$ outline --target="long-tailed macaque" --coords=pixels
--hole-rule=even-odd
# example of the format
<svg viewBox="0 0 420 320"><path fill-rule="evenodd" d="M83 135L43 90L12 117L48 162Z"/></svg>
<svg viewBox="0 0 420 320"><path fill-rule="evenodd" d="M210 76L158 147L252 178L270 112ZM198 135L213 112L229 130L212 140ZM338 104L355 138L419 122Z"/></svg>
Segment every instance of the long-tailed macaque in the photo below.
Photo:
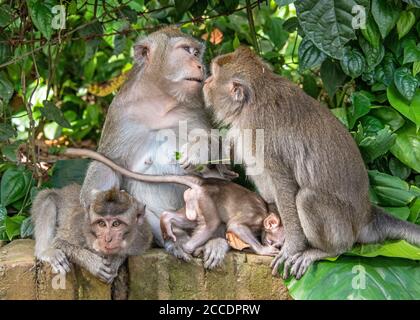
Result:
<svg viewBox="0 0 420 320"><path fill-rule="evenodd" d="M237 133L245 129L264 129L264 170L262 174L250 176L265 201L269 203L275 202L283 224L285 233L285 243L277 257L272 261L273 274L277 274L279 266L284 263L283 277L288 277L290 273L299 279L314 261L327 257L338 255L350 249L355 242L366 243L374 243L389 239L404 239L413 244L420 246L420 227L393 217L370 203L368 193L369 184L367 172L357 146L351 135L326 107L307 95L296 85L276 74L248 48L241 47L232 53L216 57L211 64L212 75L206 80L203 88L206 105L213 111L217 119L230 126L230 133L235 145L235 152L240 157L235 139L239 138ZM248 159L244 158L247 173L252 164L247 163Z"/></svg>
<svg viewBox="0 0 420 320"><path fill-rule="evenodd" d="M60 189L49 189L41 191L36 197L31 210L32 219L34 224L35 246L35 254L36 258L51 265L54 272L67 273L70 269L70 261L83 267L103 281L109 283L116 277L119 268L128 255L139 255L150 247L152 239L150 228L144 220L144 206L140 204L126 192L115 189L94 192L92 201L87 213L80 203L80 185L73 184Z"/></svg>
<svg viewBox="0 0 420 320"><path fill-rule="evenodd" d="M233 233L240 239L251 247L254 252L261 255L274 255L278 253L278 247L282 245L283 233L280 220L262 198L255 193L235 183L218 178L206 178L190 175L168 175L162 176L139 174L121 167L106 157L94 151L83 149L67 148L64 153L66 155L80 157L88 157L100 162L126 177L151 183L174 183L189 187L184 193L185 206L175 212L166 211L161 215L160 224L164 239L172 239L175 243L178 239L173 232L172 225L184 229L193 229L193 235L188 241L182 244L184 252L191 254L210 239L217 231L222 223L226 224L227 232ZM263 245L255 237L262 233Z"/></svg>
<svg viewBox="0 0 420 320"><path fill-rule="evenodd" d="M172 27L167 27L151 34L134 45L134 65L130 75L110 105L99 144L98 151L122 166L136 172L158 175L170 174L183 175L191 167L200 163L200 149L192 152L190 147L193 141L187 141L180 132L179 124L186 124L188 133L195 131L196 136L208 138L211 126L202 98L202 86L205 74L205 68L202 62L204 47L202 43ZM103 164L95 161L89 166L81 193L81 203L87 208L91 202L91 189L106 190L113 188L125 189L137 199L146 205L146 218L151 226L155 239L160 246L164 246L169 252L182 259L189 260L191 256L182 250L182 243L188 241L188 236L179 234L180 241L176 243L169 241L163 241L159 223L160 213L166 210L175 211L183 206L183 193L186 189L183 185L167 184L152 184L134 180L126 180L122 176ZM225 239L219 237L211 240L204 246L205 267L212 268L221 263L228 249L228 245ZM178 150L182 155L180 162L176 160ZM202 129L202 136L194 129ZM218 149L218 145L210 144L212 148ZM217 151L210 154L217 156ZM219 164L218 169L224 168Z"/></svg>

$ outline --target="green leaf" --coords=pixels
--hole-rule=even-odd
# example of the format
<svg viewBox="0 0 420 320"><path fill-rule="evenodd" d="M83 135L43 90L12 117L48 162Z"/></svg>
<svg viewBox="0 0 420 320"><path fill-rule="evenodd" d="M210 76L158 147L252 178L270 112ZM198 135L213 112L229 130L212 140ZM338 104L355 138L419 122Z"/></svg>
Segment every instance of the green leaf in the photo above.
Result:
<svg viewBox="0 0 420 320"><path fill-rule="evenodd" d="M420 197L416 199L410 207L410 214L407 220L410 222L414 223L418 223L418 220L420 216Z"/></svg>
<svg viewBox="0 0 420 320"><path fill-rule="evenodd" d="M393 83L394 79L394 73L396 68L393 57L391 53L386 53L384 56L380 65L376 67L375 72L375 77L376 81L380 82L388 86Z"/></svg>
<svg viewBox="0 0 420 320"><path fill-rule="evenodd" d="M50 41L53 31L52 26L52 22L53 16L50 8L42 1L37 0L33 0L28 2L28 6L31 19L33 23L36 27L42 34L46 38Z"/></svg>
<svg viewBox="0 0 420 320"><path fill-rule="evenodd" d="M373 257L382 256L392 258L403 258L413 260L420 260L420 252L419 248L403 240L399 240L395 241L387 241L382 244L368 244L358 245L354 247L351 251L345 254L356 255L366 257Z"/></svg>
<svg viewBox="0 0 420 320"><path fill-rule="evenodd" d="M356 92L351 95L351 100L352 102L351 106L348 110L348 114L349 128L352 129L356 123L356 120L370 112L370 104L371 106L370 100L367 96L360 92Z"/></svg>
<svg viewBox="0 0 420 320"><path fill-rule="evenodd" d="M411 173L411 169L402 163L402 162L395 158L391 158L389 162L389 168L392 174L393 175L398 177L403 180L407 179Z"/></svg>
<svg viewBox="0 0 420 320"><path fill-rule="evenodd" d="M233 49L236 50L240 45L240 41L237 35L235 33L235 37L232 43Z"/></svg>
<svg viewBox="0 0 420 320"><path fill-rule="evenodd" d="M14 127L7 123L0 123L0 142L4 142L13 137L15 137L16 133Z"/></svg>
<svg viewBox="0 0 420 320"><path fill-rule="evenodd" d="M182 14L184 13L194 4L194 0L175 0L175 9L176 9L178 13Z"/></svg>
<svg viewBox="0 0 420 320"><path fill-rule="evenodd" d="M404 164L418 172L420 172L420 135L417 133L415 125L410 123L406 123L402 128L397 131L397 138L394 145L390 149L391 153L400 160Z"/></svg>
<svg viewBox="0 0 420 320"><path fill-rule="evenodd" d="M351 13L354 6L358 4L362 5L366 8L369 8L369 1L356 0L299 0L295 2L296 10L300 25L304 31L306 36L322 51L328 55L336 59L341 59L344 53L344 46L352 39L356 38L352 23L353 17Z"/></svg>
<svg viewBox="0 0 420 320"><path fill-rule="evenodd" d="M284 21L280 18L275 17L268 20L267 21L267 30L266 32L268 36L273 43L275 47L279 48L279 49L283 47L287 41L289 36L289 33L283 29L283 25Z"/></svg>
<svg viewBox="0 0 420 320"><path fill-rule="evenodd" d="M87 168L90 162L89 160L85 159L73 159L69 160L58 160L55 164L53 168L53 172L51 180L52 187L57 188L61 188L72 183L82 184L86 173Z"/></svg>
<svg viewBox="0 0 420 320"><path fill-rule="evenodd" d="M416 45L416 44L415 40L411 39L407 39L409 40L404 41L403 45L404 51L404 55L403 64L405 64L413 62L420 61L420 43Z"/></svg>
<svg viewBox="0 0 420 320"><path fill-rule="evenodd" d="M190 9L191 14L195 17L197 17L202 16L207 8L208 4L208 1L206 0L199 0L201 1L196 1Z"/></svg>
<svg viewBox="0 0 420 320"><path fill-rule="evenodd" d="M301 71L314 68L320 66L325 59L326 59L326 55L316 47L313 43L308 37L304 37L299 46L298 52L299 62L299 67Z"/></svg>
<svg viewBox="0 0 420 320"><path fill-rule="evenodd" d="M366 62L368 66L368 71L371 71L381 62L384 57L385 51L384 47L381 43L376 46L372 46L368 41L361 37L359 39L359 44L366 58Z"/></svg>
<svg viewBox="0 0 420 320"><path fill-rule="evenodd" d="M385 173L377 171L378 170L368 170L368 174L370 183L372 185L380 186L389 187L402 190L409 191L409 187L408 183L404 181L397 177L389 175Z"/></svg>
<svg viewBox="0 0 420 320"><path fill-rule="evenodd" d="M31 217L27 217L22 223L20 229L20 234L21 238L27 238L32 236L34 231L34 230Z"/></svg>
<svg viewBox="0 0 420 320"><path fill-rule="evenodd" d="M390 107L382 107L378 108L373 108L370 113L377 118L380 119L383 124L389 125L393 132L397 130L403 126L405 122L404 118L396 111Z"/></svg>
<svg viewBox="0 0 420 320"><path fill-rule="evenodd" d="M306 93L316 99L318 98L320 91L320 89L317 84L316 80L313 76L304 74L302 84L303 89L305 92Z"/></svg>
<svg viewBox="0 0 420 320"><path fill-rule="evenodd" d="M306 273L299 281L292 278L285 281L290 295L297 300L324 300L328 299L341 300L353 300L357 299L364 300L382 300L389 299L393 300L410 299L417 300L420 296L420 270L418 262L399 258L388 258L384 257L370 258L344 256L335 261L321 261L310 267Z"/></svg>
<svg viewBox="0 0 420 320"><path fill-rule="evenodd" d="M47 119L51 121L55 121L57 123L61 126L67 128L71 128L71 126L69 122L65 119L61 110L57 107L56 107L54 103L50 101L44 100L43 103L44 107L40 109L41 112L43 116Z"/></svg>
<svg viewBox="0 0 420 320"><path fill-rule="evenodd" d="M415 198L412 192L394 188L390 187L378 186L373 186L373 190L374 190L378 199L380 205L382 206L397 207L401 207L406 206L412 202Z"/></svg>
<svg viewBox="0 0 420 320"><path fill-rule="evenodd" d="M347 112L346 108L342 107L338 108L334 108L329 110L340 120L341 124L342 122L348 129L349 127L347 115Z"/></svg>
<svg viewBox="0 0 420 320"><path fill-rule="evenodd" d="M5 4L1 4L3 5L0 5L0 27L4 27L8 25L12 21L13 17L12 14L12 10L9 5Z"/></svg>
<svg viewBox="0 0 420 320"><path fill-rule="evenodd" d="M372 0L371 8L372 10L372 14L378 27L383 39L387 36L389 32L393 29L398 19L400 14L400 10L398 6L392 1L376 0Z"/></svg>
<svg viewBox="0 0 420 320"><path fill-rule="evenodd" d="M283 23L283 29L288 32L291 33L297 30L299 23L297 17L292 17L288 19Z"/></svg>
<svg viewBox="0 0 420 320"><path fill-rule="evenodd" d="M400 94L393 84L392 86L388 87L387 92L387 96L390 103L392 107L416 124L418 126L420 126L420 89L417 89L412 101L410 103L402 96Z"/></svg>
<svg viewBox="0 0 420 320"><path fill-rule="evenodd" d="M403 11L400 15L400 16L397 22L397 30L399 38L400 39L406 35L411 29L416 21L416 17L412 11Z"/></svg>
<svg viewBox="0 0 420 320"><path fill-rule="evenodd" d="M1 204L0 205L0 225L3 224L4 221L7 216L7 210L5 206Z"/></svg>
<svg viewBox="0 0 420 320"><path fill-rule="evenodd" d="M339 87L341 87L345 81L347 76L342 70L339 64L327 58L321 65L320 73L325 89L330 97L332 98Z"/></svg>
<svg viewBox="0 0 420 320"><path fill-rule="evenodd" d="M410 101L412 100L417 89L418 89L419 83L418 79L412 75L409 69L405 67L400 67L402 68L397 69L394 74L394 82L396 87L400 93L403 97Z"/></svg>
<svg viewBox="0 0 420 320"><path fill-rule="evenodd" d="M4 221L4 224L7 236L10 241L14 239L16 237L20 235L20 231L22 222L24 221L26 217L22 215L16 215L12 217L6 217Z"/></svg>
<svg viewBox="0 0 420 320"><path fill-rule="evenodd" d="M410 209L407 207L384 207L383 209L388 213L393 216L401 220L402 220L406 221L410 214Z"/></svg>
<svg viewBox="0 0 420 320"><path fill-rule="evenodd" d="M126 18L129 22L133 24L137 22L137 12L129 7L127 6L123 6L122 8L118 10L119 15L123 18Z"/></svg>
<svg viewBox="0 0 420 320"><path fill-rule="evenodd" d="M344 49L344 53L342 58L340 62L342 69L344 73L353 78L359 77L361 75L365 68L366 63L363 54L357 49L352 49L351 47L347 47Z"/></svg>
<svg viewBox="0 0 420 320"><path fill-rule="evenodd" d="M412 70L413 76L416 76L420 71L420 59L419 61L415 61L413 64Z"/></svg>
<svg viewBox="0 0 420 320"><path fill-rule="evenodd" d="M123 52L124 52L126 46L127 40L127 39L125 35L115 35L114 40L114 50L113 54L117 55Z"/></svg>
<svg viewBox="0 0 420 320"><path fill-rule="evenodd" d="M396 134L392 133L392 132L388 126L386 127L379 131L378 131L376 135L368 136L362 139L358 144L363 156L364 160L369 163L381 156L387 153L394 144L396 139Z"/></svg>
<svg viewBox="0 0 420 320"><path fill-rule="evenodd" d="M2 177L0 186L1 194L1 203L6 206L24 197L26 193L29 189L31 183L32 173L29 171L21 167L13 167L6 170Z"/></svg>
<svg viewBox="0 0 420 320"><path fill-rule="evenodd" d="M381 36L379 30L379 29L372 16L370 14L366 22L366 28L360 30L364 38L369 42L371 46L376 47L380 46Z"/></svg>
<svg viewBox="0 0 420 320"><path fill-rule="evenodd" d="M2 99L4 103L8 103L13 94L14 91L12 83L9 80L5 72L1 72L0 75L0 99Z"/></svg>

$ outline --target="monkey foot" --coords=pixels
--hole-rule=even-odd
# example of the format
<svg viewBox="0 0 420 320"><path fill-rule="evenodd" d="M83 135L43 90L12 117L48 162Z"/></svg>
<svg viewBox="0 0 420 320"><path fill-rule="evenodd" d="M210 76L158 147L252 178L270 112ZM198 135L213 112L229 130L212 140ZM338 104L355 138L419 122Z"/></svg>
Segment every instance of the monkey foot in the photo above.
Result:
<svg viewBox="0 0 420 320"><path fill-rule="evenodd" d="M312 263L317 259L312 255L310 250L303 251L292 255L288 254L281 250L279 254L273 260L271 264L272 270L272 275L277 275L279 267L283 264L283 279L286 279L290 276L294 276L298 280L302 277Z"/></svg>
<svg viewBox="0 0 420 320"><path fill-rule="evenodd" d="M226 254L230 248L226 240L222 238L216 238L210 240L203 246L197 249L194 253L194 255L202 255L203 257L204 267L209 270L213 269L222 265Z"/></svg>
<svg viewBox="0 0 420 320"><path fill-rule="evenodd" d="M46 251L38 258L42 261L48 263L51 265L53 273L57 273L64 274L70 271L70 263L67 258L63 251L58 249L50 249Z"/></svg>
<svg viewBox="0 0 420 320"><path fill-rule="evenodd" d="M184 251L182 244L178 243L180 242L175 242L175 243L169 240L166 240L164 244L164 247L167 252L171 254L177 258L185 261L188 262L192 259L192 256L188 253Z"/></svg>

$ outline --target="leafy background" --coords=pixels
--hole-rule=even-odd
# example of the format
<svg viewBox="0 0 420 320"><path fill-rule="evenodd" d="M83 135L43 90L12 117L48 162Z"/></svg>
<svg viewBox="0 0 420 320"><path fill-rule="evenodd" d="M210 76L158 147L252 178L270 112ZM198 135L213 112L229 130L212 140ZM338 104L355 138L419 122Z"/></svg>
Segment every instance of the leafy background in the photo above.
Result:
<svg viewBox="0 0 420 320"><path fill-rule="evenodd" d="M275 72L299 84L305 92L323 103L351 132L361 151L369 172L371 201L401 219L420 224L420 0L280 0L272 1L230 0L157 0L117 1L82 0L62 1L19 0L0 2L0 148L2 156L0 166L0 240L7 241L31 236L34 230L28 217L32 200L40 188L63 186L73 181L82 182L87 160L66 160L55 152L64 146L95 148L109 103L131 66L132 44L137 38L168 24L179 24L184 31L206 42L206 64L216 55L230 52L242 44L250 45L266 60L272 64ZM358 246L345 256L316 263L300 281L287 280L291 295L296 298L385 299L420 298L420 250L401 240L380 245ZM53 28L53 22L60 23L54 6L60 4L65 7L65 28ZM365 8L366 28L353 28L352 23L360 12L358 5ZM358 272L355 266L363 267L367 286L355 286L351 283Z"/></svg>

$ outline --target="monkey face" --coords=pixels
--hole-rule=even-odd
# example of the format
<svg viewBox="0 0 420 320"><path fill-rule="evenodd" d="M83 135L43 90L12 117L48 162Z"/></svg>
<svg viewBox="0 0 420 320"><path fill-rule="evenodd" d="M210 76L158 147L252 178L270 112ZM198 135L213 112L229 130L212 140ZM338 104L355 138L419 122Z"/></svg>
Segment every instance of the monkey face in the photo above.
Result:
<svg viewBox="0 0 420 320"><path fill-rule="evenodd" d="M268 217L265 218L263 223L264 225L264 229L262 233L262 241L263 245L267 245L279 248L283 246L285 239L284 229L281 223L280 218L276 213L270 213Z"/></svg>

